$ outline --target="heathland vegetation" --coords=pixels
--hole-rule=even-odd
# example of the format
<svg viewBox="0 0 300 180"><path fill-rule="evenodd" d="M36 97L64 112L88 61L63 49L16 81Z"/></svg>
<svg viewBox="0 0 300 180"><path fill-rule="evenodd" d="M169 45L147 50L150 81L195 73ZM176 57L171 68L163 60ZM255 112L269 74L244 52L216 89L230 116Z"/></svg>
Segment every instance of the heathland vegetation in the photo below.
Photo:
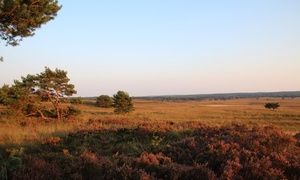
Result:
<svg viewBox="0 0 300 180"><path fill-rule="evenodd" d="M81 99L82 103L63 102L64 106L73 106L82 113L60 119L20 116L13 116L2 113L0 121L1 178L16 179L299 179L300 175L300 98L257 98L222 100L178 101L169 101L133 99L135 111L124 114L116 114L114 108L103 108L96 106L96 100ZM266 102L275 102L281 105L276 111L267 110L264 106ZM42 106L51 107L51 102L42 102ZM6 107L1 105L1 111L5 113Z"/></svg>
<svg viewBox="0 0 300 180"><path fill-rule="evenodd" d="M123 91L119 91L112 97L101 95L95 99L75 98L66 98L76 93L74 85L69 83L66 71L57 69L54 71L46 67L44 72L34 75L28 75L11 86L5 85L0 89L0 120L0 179L300 179L300 98L249 98L189 100L180 100L172 99L164 100L134 99L127 93Z"/></svg>

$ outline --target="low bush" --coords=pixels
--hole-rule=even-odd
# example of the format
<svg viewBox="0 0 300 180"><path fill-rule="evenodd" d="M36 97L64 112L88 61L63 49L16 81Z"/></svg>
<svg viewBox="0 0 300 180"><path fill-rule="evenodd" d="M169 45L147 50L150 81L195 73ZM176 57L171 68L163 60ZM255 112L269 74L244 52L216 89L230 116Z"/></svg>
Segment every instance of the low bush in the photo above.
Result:
<svg viewBox="0 0 300 180"><path fill-rule="evenodd" d="M73 115L76 116L81 114L81 110L73 106L69 106L67 107L68 109L68 115L71 116Z"/></svg>
<svg viewBox="0 0 300 180"><path fill-rule="evenodd" d="M71 98L70 101L71 104L83 104L83 101L81 97L76 97L78 98Z"/></svg>
<svg viewBox="0 0 300 180"><path fill-rule="evenodd" d="M105 108L109 108L113 107L113 101L111 97L107 95L100 95L100 96L96 98L96 103L94 104L98 107Z"/></svg>
<svg viewBox="0 0 300 180"><path fill-rule="evenodd" d="M133 128L116 128L108 130L81 131L69 134L66 139L55 137L44 140L39 146L28 151L22 157L22 163L18 170L13 169L13 179L51 179L81 179L300 179L300 160L299 135L290 136L273 127L258 128L258 127L249 128L243 125L233 125L221 127L211 127L190 121L191 129L179 131L155 128L151 127L146 124ZM184 123L173 124L172 128L185 126ZM156 136L159 142L153 144L153 140Z"/></svg>

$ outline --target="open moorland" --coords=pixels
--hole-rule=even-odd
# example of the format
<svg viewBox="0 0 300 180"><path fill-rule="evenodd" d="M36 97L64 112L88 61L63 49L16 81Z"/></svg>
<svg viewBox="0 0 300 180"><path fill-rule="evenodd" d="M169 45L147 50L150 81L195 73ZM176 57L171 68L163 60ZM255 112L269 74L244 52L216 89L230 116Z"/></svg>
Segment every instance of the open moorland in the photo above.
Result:
<svg viewBox="0 0 300 180"><path fill-rule="evenodd" d="M0 179L133 179L263 179L300 179L300 98L249 98L247 99L184 101L166 101L135 99L134 104L135 111L129 114L114 114L113 109L95 107L95 100L84 100L83 104L75 105L76 108L81 110L81 114L60 120L48 118L47 120L31 117L19 117L1 116L0 123ZM265 109L264 104L268 102L278 102L281 106L276 110ZM44 103L46 107L51 104ZM3 105L0 109L4 111Z"/></svg>

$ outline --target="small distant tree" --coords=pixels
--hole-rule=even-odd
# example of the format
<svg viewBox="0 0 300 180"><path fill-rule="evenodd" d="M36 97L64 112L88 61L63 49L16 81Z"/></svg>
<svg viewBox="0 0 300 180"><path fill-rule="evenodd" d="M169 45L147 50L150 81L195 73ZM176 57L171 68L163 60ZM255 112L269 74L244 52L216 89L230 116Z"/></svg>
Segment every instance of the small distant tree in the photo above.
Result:
<svg viewBox="0 0 300 180"><path fill-rule="evenodd" d="M97 97L95 105L102 108L109 108L113 106L113 102L112 98L107 95L102 95L98 97Z"/></svg>
<svg viewBox="0 0 300 180"><path fill-rule="evenodd" d="M278 108L280 107L279 103L267 103L263 106L267 109L272 109L273 111Z"/></svg>
<svg viewBox="0 0 300 180"><path fill-rule="evenodd" d="M132 112L134 109L132 99L129 95L129 94L123 91L118 91L117 94L113 95L114 105L115 110L113 111L117 114L124 114Z"/></svg>

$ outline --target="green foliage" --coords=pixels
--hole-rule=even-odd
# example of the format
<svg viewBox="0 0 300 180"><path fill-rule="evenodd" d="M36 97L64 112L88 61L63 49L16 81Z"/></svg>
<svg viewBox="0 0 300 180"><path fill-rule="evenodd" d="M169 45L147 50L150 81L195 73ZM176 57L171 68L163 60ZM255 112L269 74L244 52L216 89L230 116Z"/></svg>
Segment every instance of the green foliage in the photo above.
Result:
<svg viewBox="0 0 300 180"><path fill-rule="evenodd" d="M24 152L24 148L20 148L20 150L18 149L6 149L4 156L0 156L0 179L11 179L13 175L13 173L17 171L17 169L21 166L22 160L22 156Z"/></svg>
<svg viewBox="0 0 300 180"><path fill-rule="evenodd" d="M0 104L5 105L9 107L8 111L13 110L12 112L15 114L32 115L36 115L38 111L42 108L40 104L40 100L38 96L32 94L33 91L32 87L34 86L33 80L31 75L26 76L28 77L21 77L22 81L15 80L13 86L3 85L3 86L0 90Z"/></svg>
<svg viewBox="0 0 300 180"><path fill-rule="evenodd" d="M279 103L267 103L263 106L268 109L272 109L273 111L278 108L280 107Z"/></svg>
<svg viewBox="0 0 300 180"><path fill-rule="evenodd" d="M15 80L14 85L10 87L5 84L0 90L0 103L6 105L20 113L26 115L35 115L39 114L40 116L44 117L43 112L45 109L40 105L41 100L45 98L53 104L54 111L58 119L60 119L65 116L67 116L66 108L62 106L61 100L66 96L70 96L77 92L74 89L74 84L68 84L70 79L67 76L67 72L62 70L57 69L54 71L46 67L44 72L34 75L28 75L25 77L21 77L21 81Z"/></svg>
<svg viewBox="0 0 300 180"><path fill-rule="evenodd" d="M77 108L76 108L73 106L69 106L67 107L68 109L68 115L75 115L73 116L80 115L81 114L81 110Z"/></svg>
<svg viewBox="0 0 300 180"><path fill-rule="evenodd" d="M24 37L28 37L33 36L36 29L41 27L41 25L45 24L49 21L54 19L58 11L62 8L58 4L58 0L2 0L0 3L0 39L1 39L7 42L7 44L15 46L19 44L19 43Z"/></svg>
<svg viewBox="0 0 300 180"><path fill-rule="evenodd" d="M53 72L50 68L46 67L44 72L41 73L36 75L34 79L35 85L35 86L39 88L35 91L39 96L43 97L47 97L50 102L52 103L58 119L62 119L65 116L67 116L67 112L63 106L61 100L62 99L66 96L70 96L77 93L74 89L74 85L72 84L68 84L69 80L70 80L67 76L67 72L63 70L57 69L56 68Z"/></svg>
<svg viewBox="0 0 300 180"><path fill-rule="evenodd" d="M115 108L114 112L117 114L124 114L132 112L134 109L132 99L129 95L129 94L123 91L118 91L117 94L113 95L114 107Z"/></svg>
<svg viewBox="0 0 300 180"><path fill-rule="evenodd" d="M50 68L46 67L45 66L45 71L41 73L36 75L35 78L36 85L39 87L38 92L47 95L47 96L50 100L53 98L62 98L65 96L70 96L76 93L74 89L74 85L73 84L69 84L67 83L71 80L67 77L67 72L56 68L53 72Z"/></svg>
<svg viewBox="0 0 300 180"><path fill-rule="evenodd" d="M79 98L71 98L70 101L71 104L82 104L83 102L81 97L77 97Z"/></svg>
<svg viewBox="0 0 300 180"><path fill-rule="evenodd" d="M151 145L155 147L158 147L163 140L165 138L162 138L158 136L153 135L153 139L151 141Z"/></svg>
<svg viewBox="0 0 300 180"><path fill-rule="evenodd" d="M1 89L0 87L0 104L4 105L8 105L9 104L9 100L8 97L10 92L10 88L9 85L5 85L5 83L2 87Z"/></svg>
<svg viewBox="0 0 300 180"><path fill-rule="evenodd" d="M113 106L113 102L112 98L107 95L102 95L96 98L96 101L95 105L102 108L109 108Z"/></svg>

